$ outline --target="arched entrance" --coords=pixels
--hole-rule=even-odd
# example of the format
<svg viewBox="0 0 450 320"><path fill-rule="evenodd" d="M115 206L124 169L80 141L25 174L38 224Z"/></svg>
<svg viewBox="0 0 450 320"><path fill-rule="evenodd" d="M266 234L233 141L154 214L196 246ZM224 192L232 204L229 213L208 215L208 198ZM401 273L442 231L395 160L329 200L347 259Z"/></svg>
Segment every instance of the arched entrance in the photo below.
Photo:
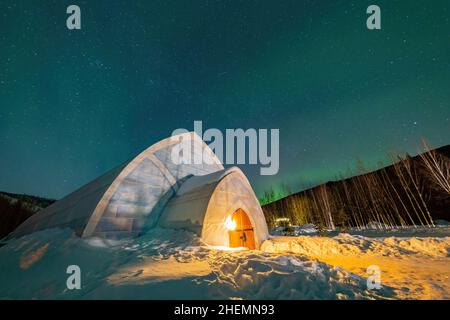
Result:
<svg viewBox="0 0 450 320"><path fill-rule="evenodd" d="M246 247L251 250L255 248L254 229L248 216L244 210L238 209L232 214L231 219L233 223L233 229L228 231L229 235L229 247L235 248L238 247Z"/></svg>

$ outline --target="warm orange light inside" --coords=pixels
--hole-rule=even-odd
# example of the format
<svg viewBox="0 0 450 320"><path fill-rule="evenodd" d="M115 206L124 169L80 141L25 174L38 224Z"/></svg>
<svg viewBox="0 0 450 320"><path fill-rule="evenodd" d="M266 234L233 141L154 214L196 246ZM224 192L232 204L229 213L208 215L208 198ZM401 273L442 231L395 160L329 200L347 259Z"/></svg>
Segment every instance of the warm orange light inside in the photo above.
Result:
<svg viewBox="0 0 450 320"><path fill-rule="evenodd" d="M236 223L232 218L231 216L228 216L225 222L225 225L228 230L232 231L236 229Z"/></svg>
<svg viewBox="0 0 450 320"><path fill-rule="evenodd" d="M229 247L233 248L244 247L251 249L255 249L254 229L248 216L244 210L238 208L232 215L228 217L225 224L228 230L229 238Z"/></svg>

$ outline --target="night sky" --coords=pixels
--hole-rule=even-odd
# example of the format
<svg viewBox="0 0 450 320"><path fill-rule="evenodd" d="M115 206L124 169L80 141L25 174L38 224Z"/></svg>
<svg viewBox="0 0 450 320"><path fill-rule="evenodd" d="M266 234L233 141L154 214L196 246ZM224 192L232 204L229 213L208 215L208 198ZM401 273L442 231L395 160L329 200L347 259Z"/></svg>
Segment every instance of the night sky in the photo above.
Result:
<svg viewBox="0 0 450 320"><path fill-rule="evenodd" d="M175 128L193 129L193 120L202 120L205 128L280 128L280 173L275 176L259 176L259 167L242 167L259 194L270 186L285 182L295 189L305 183L315 184L354 170L358 158L372 168L386 160L388 151L417 153L421 137L427 138L433 148L450 143L450 6L449 0L435 1L325 1L236 1L102 1L47 1L1 0L0 8L0 190L59 198L136 155L151 144L170 135ZM380 5L382 14L382 30L369 31L366 27L366 8L371 4ZM66 7L71 4L80 5L82 14L82 30L66 29Z"/></svg>

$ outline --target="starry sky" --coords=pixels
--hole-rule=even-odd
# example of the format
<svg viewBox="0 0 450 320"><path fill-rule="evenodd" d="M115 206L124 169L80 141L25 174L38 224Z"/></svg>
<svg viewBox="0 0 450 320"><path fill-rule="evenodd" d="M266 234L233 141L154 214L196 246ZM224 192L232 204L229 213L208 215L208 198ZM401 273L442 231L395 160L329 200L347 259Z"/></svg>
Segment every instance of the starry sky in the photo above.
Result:
<svg viewBox="0 0 450 320"><path fill-rule="evenodd" d="M450 4L448 0L416 1L270 0L197 1L145 0L140 1L96 0L47 1L1 0L0 9L0 190L56 198L60 198L112 168L128 160L153 143L168 136L177 128L193 129L193 120L202 120L204 128L280 128L280 170L277 176L259 176L259 166L242 166L258 194L269 187L285 183L295 190L305 185L320 183L354 171L358 159L372 169L387 161L387 152L406 152L416 154L423 136L435 147L450 144ZM382 30L369 31L366 27L366 7L375 3L381 7ZM82 30L66 29L66 9L72 3L81 7Z"/></svg>

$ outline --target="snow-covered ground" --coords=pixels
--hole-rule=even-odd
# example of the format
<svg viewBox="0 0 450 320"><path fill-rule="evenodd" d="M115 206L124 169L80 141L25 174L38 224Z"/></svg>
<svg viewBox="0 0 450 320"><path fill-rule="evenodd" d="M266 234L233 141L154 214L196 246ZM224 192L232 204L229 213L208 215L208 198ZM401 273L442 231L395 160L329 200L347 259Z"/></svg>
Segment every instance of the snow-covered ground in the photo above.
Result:
<svg viewBox="0 0 450 320"><path fill-rule="evenodd" d="M36 233L12 241L0 248L0 299L243 299L363 299L450 298L449 278L450 274L450 229L447 225L432 229L416 231L413 236L393 231L386 233L365 231L358 234L339 234L329 237L309 236L287 237L275 236L263 244L261 251L233 250L206 246L191 232L156 229L139 238L125 241L107 241L99 239L81 239L68 230L55 229ZM70 265L78 265L81 269L81 290L68 290L66 286L66 268ZM378 265L381 270L382 289L368 290L366 269L370 265Z"/></svg>
<svg viewBox="0 0 450 320"><path fill-rule="evenodd" d="M401 232L394 237L394 231L385 232L381 237L381 231L367 231L372 237L358 235L342 234L332 237L304 236L292 237L274 237L263 244L262 250L279 254L283 252L300 255L315 260L323 262L331 266L339 267L349 272L362 276L369 276L367 269L370 266L377 266L381 272L381 283L393 289L395 293L394 299L450 299L450 228L445 228L417 231L422 236L407 237ZM373 237L373 233L377 233L379 237Z"/></svg>

